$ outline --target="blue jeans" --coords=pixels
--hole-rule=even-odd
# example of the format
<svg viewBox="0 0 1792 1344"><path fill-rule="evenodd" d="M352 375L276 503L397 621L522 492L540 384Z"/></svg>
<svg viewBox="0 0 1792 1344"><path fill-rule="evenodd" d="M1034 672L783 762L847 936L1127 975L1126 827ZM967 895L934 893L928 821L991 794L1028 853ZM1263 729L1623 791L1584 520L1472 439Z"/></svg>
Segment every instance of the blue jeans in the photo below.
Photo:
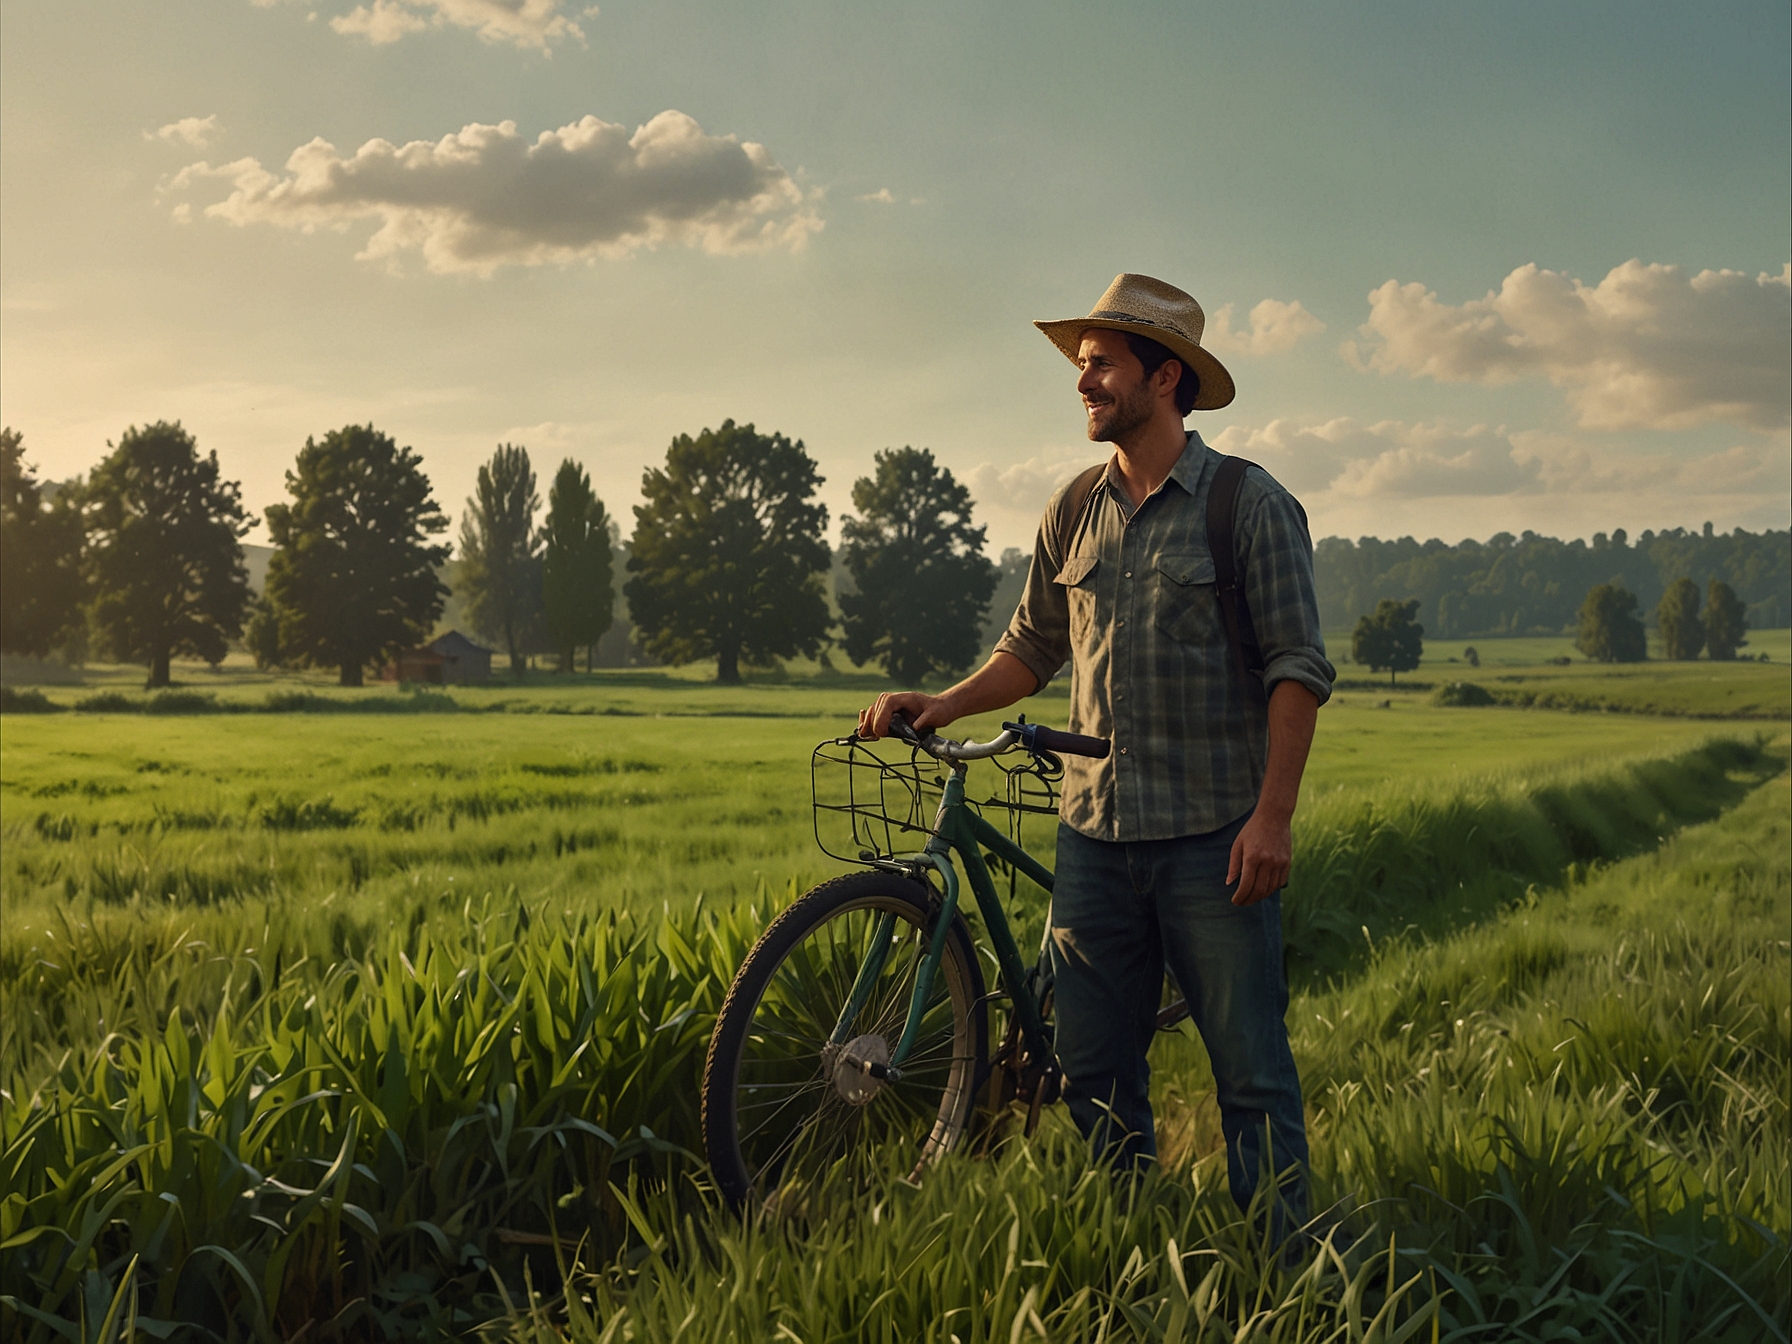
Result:
<svg viewBox="0 0 1792 1344"><path fill-rule="evenodd" d="M1079 1127L1103 1155L1130 1164L1156 1157L1146 1052L1154 1036L1166 961L1185 997L1211 1059L1227 1152L1230 1191L1241 1208L1249 1206L1263 1169L1282 1174L1275 1223L1305 1221L1305 1172L1308 1156L1301 1089L1284 1022L1287 1005L1279 893L1248 907L1233 906L1225 879L1230 849L1249 815L1213 833L1166 840L1116 843L1091 839L1063 824L1059 828L1050 940L1055 983L1056 1050L1065 1077L1064 1096Z"/></svg>

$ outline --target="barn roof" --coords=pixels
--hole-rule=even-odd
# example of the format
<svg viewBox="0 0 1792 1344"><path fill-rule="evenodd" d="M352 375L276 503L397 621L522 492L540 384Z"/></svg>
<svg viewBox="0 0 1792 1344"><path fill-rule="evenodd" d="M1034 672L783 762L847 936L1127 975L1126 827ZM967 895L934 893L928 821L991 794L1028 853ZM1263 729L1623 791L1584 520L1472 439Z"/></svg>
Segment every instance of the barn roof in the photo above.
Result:
<svg viewBox="0 0 1792 1344"><path fill-rule="evenodd" d="M454 629L430 642L427 648L449 657L459 657L471 653L491 655L492 650L479 645Z"/></svg>

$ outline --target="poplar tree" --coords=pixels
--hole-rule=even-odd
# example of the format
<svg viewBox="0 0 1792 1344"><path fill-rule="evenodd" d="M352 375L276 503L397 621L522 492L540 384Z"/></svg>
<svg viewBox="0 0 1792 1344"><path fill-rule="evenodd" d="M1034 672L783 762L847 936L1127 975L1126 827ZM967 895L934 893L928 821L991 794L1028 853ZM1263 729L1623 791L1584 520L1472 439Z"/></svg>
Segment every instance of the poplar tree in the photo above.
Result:
<svg viewBox="0 0 1792 1344"><path fill-rule="evenodd" d="M1734 661L1738 650L1746 645L1746 606L1727 583L1714 578L1709 582L1704 623L1706 642L1712 661Z"/></svg>
<svg viewBox="0 0 1792 1344"><path fill-rule="evenodd" d="M1695 660L1706 643L1706 629L1699 610L1700 599L1697 585L1690 578L1682 577L1669 586L1657 608L1656 619L1663 643L1664 657L1670 660Z"/></svg>
<svg viewBox="0 0 1792 1344"><path fill-rule="evenodd" d="M540 628L543 597L540 546L533 519L540 506L535 476L525 447L499 444L490 461L479 468L475 496L469 497L461 527L459 580L465 591L469 617L482 635L504 644L514 676L523 673L525 655L535 643Z"/></svg>
<svg viewBox="0 0 1792 1344"><path fill-rule="evenodd" d="M549 638L560 655L562 671L572 671L576 647L587 647L587 671L591 671L589 650L613 624L614 594L610 530L611 521L602 502L594 494L586 471L568 458L561 463L550 490L548 511L542 530L542 587L544 614Z"/></svg>
<svg viewBox="0 0 1792 1344"><path fill-rule="evenodd" d="M1646 659L1646 636L1642 622L1636 615L1638 603L1634 594L1612 583L1601 583L1589 590L1578 614L1576 648L1590 659L1601 662L1640 662Z"/></svg>

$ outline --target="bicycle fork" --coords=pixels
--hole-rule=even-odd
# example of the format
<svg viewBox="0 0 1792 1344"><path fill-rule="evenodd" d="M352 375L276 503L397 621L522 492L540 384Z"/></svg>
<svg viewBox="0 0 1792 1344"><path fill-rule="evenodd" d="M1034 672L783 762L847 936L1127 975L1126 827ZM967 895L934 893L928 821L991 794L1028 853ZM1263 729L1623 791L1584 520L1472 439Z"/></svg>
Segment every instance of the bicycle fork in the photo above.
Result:
<svg viewBox="0 0 1792 1344"><path fill-rule="evenodd" d="M1054 876L1004 835L966 809L963 765L946 780L934 828L922 856L940 875L945 891L932 912L928 947L916 970L916 979L903 1031L893 1050L878 1038L853 1038L853 1027L887 963L895 926L895 914L881 914L849 997L828 1041L845 1065L881 1083L901 1080L901 1064L914 1044L961 895L959 876L950 858L955 850L965 868L1014 1009L1014 1020L1003 1052L1019 1055L1012 1047L1025 1046L1026 1072L1033 1083L1035 1119L1045 1074L1055 1074L1055 1062L1041 1008L1012 937L981 850L985 847L1050 892Z"/></svg>

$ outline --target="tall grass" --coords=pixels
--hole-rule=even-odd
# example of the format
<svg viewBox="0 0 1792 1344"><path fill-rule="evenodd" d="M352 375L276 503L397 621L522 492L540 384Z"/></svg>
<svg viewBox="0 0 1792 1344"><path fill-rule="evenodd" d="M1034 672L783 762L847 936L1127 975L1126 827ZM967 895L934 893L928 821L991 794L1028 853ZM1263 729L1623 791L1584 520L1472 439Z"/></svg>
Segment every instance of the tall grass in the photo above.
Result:
<svg viewBox="0 0 1792 1344"><path fill-rule="evenodd" d="M1289 920L1312 986L1290 1015L1313 1110L1317 1182L1365 1248L1284 1275L1225 1198L1203 1059L1192 1042L1171 1043L1158 1060L1166 1169L1125 1201L1062 1126L987 1163L952 1161L919 1192L892 1185L884 1201L741 1228L708 1206L695 1158L697 1077L714 1010L767 908L688 902L649 919L509 897L448 905L427 881L376 912L285 902L128 900L109 917L61 919L52 939L4 942L0 1120L0 1329L45 1340L131 1285L144 1318L246 1337L292 1333L394 1338L526 1310L528 1285L571 1285L553 1318L591 1305L590 1331L645 1340L700 1322L713 1338L761 1337L774 1319L802 1338L852 1338L866 1320L944 1338L1105 1337L1324 1337L1495 1322L1518 1339L1564 1322L1639 1332L1679 1311L1716 1339L1785 1310L1786 1183L1787 1058L1785 788L1770 784L1721 826L1614 870L1589 871L1733 800L1776 764L1758 744L1714 743L1666 761L1319 803L1304 822L1296 865L1326 882L1291 892ZM231 826L234 837L357 837L365 827L295 808ZM462 780L454 789L637 787L622 757L613 769ZM1465 916L1482 925L1439 945L1426 940ZM328 803L339 814L379 802L347 790ZM1674 925L1694 894L1709 916ZM233 838L236 861L261 852Z"/></svg>
<svg viewBox="0 0 1792 1344"><path fill-rule="evenodd" d="M1265 1223L1230 1204L1208 1094L1185 1049L1158 1062L1165 1163L1137 1188L1093 1170L1061 1116L1032 1142L1012 1142L991 1161L950 1158L917 1190L897 1181L867 1200L812 1198L802 1218L763 1215L744 1221L660 1195L634 1209L635 1252L619 1264L573 1271L535 1303L515 1300L510 1325L517 1338L600 1340L1290 1340L1785 1340L1792 1303L1792 1160L1785 1139L1792 1099L1792 893L1786 781L1778 779L1726 819L1438 944L1385 946L1353 983L1297 999L1290 1023L1308 1094L1320 1243L1290 1264L1255 1233Z"/></svg>
<svg viewBox="0 0 1792 1344"><path fill-rule="evenodd" d="M82 1302L108 1299L129 1267L143 1286L140 1321L284 1337L318 1319L359 1337L402 1337L411 1326L470 1321L499 1309L496 1286L517 1280L531 1253L549 1267L558 1224L578 1228L597 1255L616 1247L624 1222L608 1188L619 1165L687 1162L697 1129L695 1080L716 1006L758 923L752 910L719 919L700 909L647 933L619 915L541 925L525 909L468 911L462 921L389 933L369 955L303 967L251 950L229 959L205 1028L176 1008L161 1031L110 1032L95 1051L69 1055L34 1092L0 1100L0 1152L9 1192L0 1203L0 1286L25 1338L53 1338L51 1320L75 1318ZM95 956L83 974L98 979L106 962Z"/></svg>

